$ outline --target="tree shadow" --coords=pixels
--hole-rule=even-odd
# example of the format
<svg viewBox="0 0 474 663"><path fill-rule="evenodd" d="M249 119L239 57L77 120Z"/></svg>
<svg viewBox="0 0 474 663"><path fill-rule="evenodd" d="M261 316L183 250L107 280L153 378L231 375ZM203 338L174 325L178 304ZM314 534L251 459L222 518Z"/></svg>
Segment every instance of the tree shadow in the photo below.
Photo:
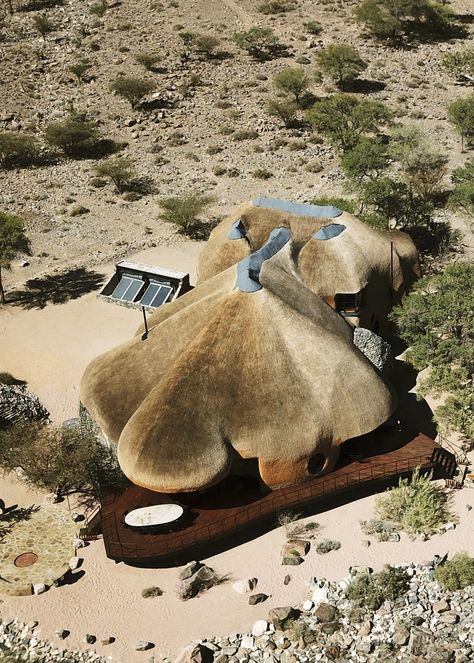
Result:
<svg viewBox="0 0 474 663"><path fill-rule="evenodd" d="M374 93L382 91L386 88L386 84L380 81L365 79L356 79L352 81L347 81L342 87L342 91L348 92L364 94Z"/></svg>
<svg viewBox="0 0 474 663"><path fill-rule="evenodd" d="M143 176L145 177L135 178L126 183L126 184L123 188L123 192L132 192L137 193L141 195L149 195L157 192L154 180L148 176Z"/></svg>
<svg viewBox="0 0 474 663"><path fill-rule="evenodd" d="M37 11L64 5L64 0L30 0L24 5L19 7L19 11L26 12L33 11Z"/></svg>
<svg viewBox="0 0 474 663"><path fill-rule="evenodd" d="M99 288L103 283L105 279L104 275L98 272L81 267L59 274L45 276L28 280L25 284L25 289L10 292L7 299L8 303L28 309L38 308L43 309L49 304L61 304L80 297Z"/></svg>

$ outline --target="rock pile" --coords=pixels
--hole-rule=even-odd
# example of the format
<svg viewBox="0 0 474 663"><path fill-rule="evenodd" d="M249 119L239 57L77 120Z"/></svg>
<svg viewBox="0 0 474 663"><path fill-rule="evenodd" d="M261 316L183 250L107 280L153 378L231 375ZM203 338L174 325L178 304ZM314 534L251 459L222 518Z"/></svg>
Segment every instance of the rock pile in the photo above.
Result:
<svg viewBox="0 0 474 663"><path fill-rule="evenodd" d="M348 577L336 583L314 578L308 583L311 596L301 606L272 608L266 620L259 619L254 625L250 633L232 635L200 642L208 652L213 652L214 663L237 663L244 660L256 663L299 663L341 661L360 663L370 663L383 660L410 663L425 661L432 663L468 663L474 660L474 585L461 591L449 592L442 589L435 580L435 561L404 566L410 580L408 591L394 601L385 601L378 610L356 608L346 595L357 574L371 570L354 567Z"/></svg>
<svg viewBox="0 0 474 663"><path fill-rule="evenodd" d="M6 620L0 623L0 650L4 653L12 653L14 661L39 661L43 663L59 662L64 663L83 663L87 662L104 663L103 659L93 650L89 650L82 652L61 650L41 638L36 633L38 622L32 622L25 624L15 620ZM68 631L61 629L61 638L67 637Z"/></svg>

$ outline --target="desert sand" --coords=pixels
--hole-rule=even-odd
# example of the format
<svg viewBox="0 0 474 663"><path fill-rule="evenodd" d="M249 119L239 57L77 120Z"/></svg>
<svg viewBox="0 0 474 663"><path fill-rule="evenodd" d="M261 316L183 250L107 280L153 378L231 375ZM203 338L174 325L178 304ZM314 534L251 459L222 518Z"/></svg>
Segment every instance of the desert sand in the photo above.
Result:
<svg viewBox="0 0 474 663"><path fill-rule="evenodd" d="M74 575L76 581L38 596L5 598L0 607L0 617L17 617L23 621L38 620L41 635L65 649L87 648L83 641L86 633L95 634L98 640L97 651L116 662L133 663L173 656L185 645L200 638L246 631L257 619L265 618L271 607L301 603L309 596L308 582L311 577L337 579L346 575L350 565L367 564L377 570L385 564L427 560L435 554L453 553L464 549L474 554L474 510L468 511L465 505L474 501L474 492L466 489L453 495L453 508L461 520L456 529L426 542L409 540L404 534L400 543L376 543L365 548L359 522L372 516L374 497L365 498L308 518L319 523L321 527L316 539L329 538L341 541L341 549L321 556L313 548L300 567L281 566L279 553L286 533L280 528L204 561L222 575L229 574L230 581L189 602L182 602L175 595L179 569L138 569L106 559L102 541L97 540L78 552L84 563ZM8 307L0 311L0 367L27 380L32 391L38 395L58 422L77 415L79 380L90 358L129 338L140 322L140 312L96 299L95 293L90 293L61 305L48 305L43 310ZM170 248L158 247L130 257L135 260L191 272L192 282L196 276L197 255L201 247L198 243L184 242ZM29 489L12 477L0 479L0 495L7 503L25 505L42 501L45 495ZM247 597L234 593L230 580L247 577L258 577L258 590L270 596L265 603L249 607ZM143 599L141 590L156 584L165 592L162 597ZM136 652L133 645L138 639L154 642L156 647L148 652ZM71 635L63 642L55 636L55 629L70 629ZM100 646L100 640L110 635L117 639L112 645ZM100 267L104 274L111 272L113 265ZM292 576L286 587L282 581L288 573Z"/></svg>

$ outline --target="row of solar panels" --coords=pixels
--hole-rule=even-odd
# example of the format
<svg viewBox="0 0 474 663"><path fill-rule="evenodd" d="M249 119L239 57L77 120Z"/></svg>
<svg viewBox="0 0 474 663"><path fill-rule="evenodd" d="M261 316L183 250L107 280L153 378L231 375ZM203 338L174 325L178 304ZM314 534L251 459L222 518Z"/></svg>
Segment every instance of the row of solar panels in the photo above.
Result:
<svg viewBox="0 0 474 663"><path fill-rule="evenodd" d="M151 307L158 307L166 302L174 289L169 285L156 281L150 279L148 283L141 279L128 274L123 274L120 280L111 294L110 297L120 301L134 303L144 306Z"/></svg>

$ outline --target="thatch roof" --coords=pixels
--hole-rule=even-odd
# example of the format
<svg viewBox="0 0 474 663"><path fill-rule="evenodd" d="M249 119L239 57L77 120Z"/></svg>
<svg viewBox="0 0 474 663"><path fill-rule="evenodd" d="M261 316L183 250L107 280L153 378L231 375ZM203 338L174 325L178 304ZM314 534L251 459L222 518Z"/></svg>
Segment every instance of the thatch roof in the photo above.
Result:
<svg viewBox="0 0 474 663"><path fill-rule="evenodd" d="M309 287L300 271L302 245L305 249L315 231L315 219L301 218L299 225L283 214L245 208L217 228L205 253L217 257L207 273L208 279L191 292L157 310L149 319L150 335L142 341L140 329L131 341L92 361L85 373L81 389L81 401L109 438L118 444L118 459L125 474L137 485L164 492L197 490L217 483L230 472L234 459L257 458L261 477L271 488L309 479L308 462L316 454L323 454L323 471L330 471L337 459L339 445L346 440L373 430L390 417L397 403L392 390L377 370L353 343L353 328ZM291 230L279 234L250 260L247 240L224 240L238 216L248 223L252 248L262 248L277 225ZM320 275L333 271L333 255L327 250L316 269ZM336 221L355 229L359 223L343 214ZM358 267L351 268L345 278L352 290L351 276ZM344 236L340 236L320 243L335 242ZM348 246L359 247L355 239ZM246 258L240 265L231 264Z"/></svg>
<svg viewBox="0 0 474 663"><path fill-rule="evenodd" d="M299 205L266 199L258 199L252 203L244 203L215 228L201 254L199 264L199 283L204 282L259 249L267 240L272 230L279 227L290 228L295 252L295 270L305 285L323 298L333 297L335 293L358 293L375 277L382 277L393 290L392 301L398 301L419 275L419 266L416 248L407 234L397 231L380 231L369 226L350 214L333 208L321 208L327 216L310 215L318 212L317 206ZM334 240L324 241L325 229L334 226L344 226ZM298 214L278 208L282 202L288 210L296 210ZM235 231L236 224L242 229L239 236ZM265 206L275 204L276 209Z"/></svg>

